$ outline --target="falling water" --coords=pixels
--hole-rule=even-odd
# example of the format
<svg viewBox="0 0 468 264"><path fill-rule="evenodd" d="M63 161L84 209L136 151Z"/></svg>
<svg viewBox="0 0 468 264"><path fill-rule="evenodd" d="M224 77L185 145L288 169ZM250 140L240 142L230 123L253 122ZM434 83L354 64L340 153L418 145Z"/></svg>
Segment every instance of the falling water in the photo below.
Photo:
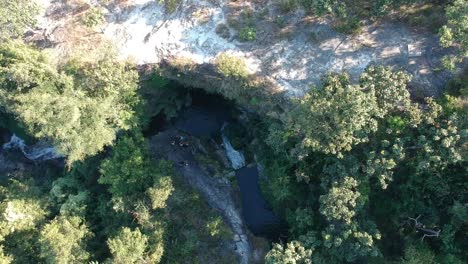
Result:
<svg viewBox="0 0 468 264"><path fill-rule="evenodd" d="M232 167L236 170L237 170L245 166L245 159L244 155L240 152L234 149L232 145L226 135L223 133L222 136L223 144L226 151L226 154L231 163ZM225 124L222 129L222 131L224 130Z"/></svg>
<svg viewBox="0 0 468 264"><path fill-rule="evenodd" d="M8 149L19 149L24 155L27 159L34 161L42 161L54 159L63 158L63 156L57 153L55 148L45 142L41 141L31 146L27 146L24 140L20 138L13 134L9 142L8 142L3 145L3 149L7 150Z"/></svg>

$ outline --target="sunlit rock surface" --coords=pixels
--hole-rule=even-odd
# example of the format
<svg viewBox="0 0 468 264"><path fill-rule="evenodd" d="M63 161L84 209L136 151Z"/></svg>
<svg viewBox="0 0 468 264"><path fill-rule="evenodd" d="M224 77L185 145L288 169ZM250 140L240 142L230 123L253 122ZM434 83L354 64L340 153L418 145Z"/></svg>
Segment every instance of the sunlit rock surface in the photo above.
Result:
<svg viewBox="0 0 468 264"><path fill-rule="evenodd" d="M274 3L255 4L248 2L232 2L225 0L182 0L175 12L169 14L157 0L130 0L126 1L116 1L106 6L101 6L106 14L106 22L96 29L97 33L111 40L116 46L122 58L131 58L139 64L157 63L164 59L182 57L197 63L212 63L214 58L221 52L227 52L245 58L251 73L269 78L280 89L290 96L301 96L314 84L319 84L321 76L329 72L349 72L353 80L357 80L361 72L370 64L383 64L406 70L414 76L412 89L424 95L439 95L449 73L434 71L445 51L439 47L437 35L409 28L402 24L364 22L361 32L355 35L343 35L332 29L329 20L308 18L302 10L284 15L286 26L278 27L276 20L279 14ZM67 26L71 19L67 14L79 8L60 1L40 0L44 2L45 12L40 21L39 27L58 50L66 43L70 30ZM242 21L239 11L253 9L253 26L256 30L256 40L248 42L240 42L236 37L237 31L231 27L233 21ZM216 33L216 28L222 24L228 25L228 36L222 37ZM79 31L75 20L74 31ZM89 5L98 5L92 1Z"/></svg>

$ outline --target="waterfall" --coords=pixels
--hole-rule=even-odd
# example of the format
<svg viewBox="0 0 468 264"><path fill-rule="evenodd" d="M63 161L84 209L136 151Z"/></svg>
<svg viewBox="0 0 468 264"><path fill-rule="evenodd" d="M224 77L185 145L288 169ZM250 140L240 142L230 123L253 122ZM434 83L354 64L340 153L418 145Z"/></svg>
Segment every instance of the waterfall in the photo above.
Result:
<svg viewBox="0 0 468 264"><path fill-rule="evenodd" d="M54 159L63 158L63 156L57 153L55 148L48 144L42 141L35 144L31 146L27 146L23 139L20 138L13 134L9 142L8 142L3 145L3 149L7 150L10 149L19 149L24 155L27 159L34 161L42 161Z"/></svg>
<svg viewBox="0 0 468 264"><path fill-rule="evenodd" d="M231 163L232 167L236 170L241 168L245 166L245 159L244 155L240 152L234 149L232 145L226 135L223 132L222 136L223 144L226 151L226 154ZM224 129L225 125L223 125L222 132Z"/></svg>

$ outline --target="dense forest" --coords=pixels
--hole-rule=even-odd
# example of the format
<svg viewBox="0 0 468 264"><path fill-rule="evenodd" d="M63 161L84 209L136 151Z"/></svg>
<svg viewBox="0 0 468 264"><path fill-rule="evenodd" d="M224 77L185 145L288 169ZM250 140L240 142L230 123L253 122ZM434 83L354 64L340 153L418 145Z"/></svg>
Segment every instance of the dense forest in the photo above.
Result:
<svg viewBox="0 0 468 264"><path fill-rule="evenodd" d="M450 50L438 64L439 71L447 71L451 75L441 96L419 98L410 93L412 76L403 70L380 65L369 65L355 81L345 72L333 72L321 77L321 84L312 86L302 98L286 98L264 90L247 69L247 62L226 53L220 54L213 63L217 77L238 85L234 87L205 87L202 97L216 95L235 121L225 129L235 149L242 150L247 161L258 163L261 170L260 184L262 196L285 227L274 237L249 235L252 246L260 254L251 263L285 264L316 263L399 263L412 264L449 263L468 263L467 138L467 119L468 73L465 60L468 54L468 0L382 0L374 1L302 0L278 0L271 3L284 12L301 9L318 17L330 17L336 29L344 34L359 34L360 21L367 19L377 21L398 15L405 24L411 17L401 15L412 6L425 5L432 7L418 18L438 35L441 47ZM145 73L131 61L122 60L111 44L101 44L90 50L76 49L64 58L55 58L52 53L24 40L24 33L35 27L41 6L30 0L0 0L0 129L3 147L0 151L0 263L239 263L232 246L233 232L227 220L179 173L187 164L178 164L155 153L159 147L151 137L163 129L154 125L162 119L170 127L194 98L194 87L170 77L189 74L194 68L181 61L174 61L168 69L156 66ZM220 161L213 146L225 139L199 137L204 154L196 157L197 162L206 165L215 179L234 172ZM13 134L20 137L28 147L38 143L52 146L58 158L47 160L30 160L21 151L5 148ZM92 7L79 22L91 28L101 23L105 16ZM245 41L255 38L255 30L245 27L238 32ZM180 0L158 1L169 10L176 8ZM226 179L237 196L236 178L231 176Z"/></svg>

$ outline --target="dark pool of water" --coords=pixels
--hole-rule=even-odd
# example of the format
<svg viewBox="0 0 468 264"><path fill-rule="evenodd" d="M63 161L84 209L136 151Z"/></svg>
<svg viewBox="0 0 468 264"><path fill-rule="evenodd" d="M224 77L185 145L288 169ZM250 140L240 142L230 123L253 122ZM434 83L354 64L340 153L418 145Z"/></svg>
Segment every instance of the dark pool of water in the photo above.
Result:
<svg viewBox="0 0 468 264"><path fill-rule="evenodd" d="M270 209L262 196L259 185L258 169L256 165L252 167L244 167L236 171L236 177L240 191L242 203L242 210L244 218L250 230L254 235L259 236L266 237L273 240L279 239L285 229L285 225L281 219L274 214Z"/></svg>

